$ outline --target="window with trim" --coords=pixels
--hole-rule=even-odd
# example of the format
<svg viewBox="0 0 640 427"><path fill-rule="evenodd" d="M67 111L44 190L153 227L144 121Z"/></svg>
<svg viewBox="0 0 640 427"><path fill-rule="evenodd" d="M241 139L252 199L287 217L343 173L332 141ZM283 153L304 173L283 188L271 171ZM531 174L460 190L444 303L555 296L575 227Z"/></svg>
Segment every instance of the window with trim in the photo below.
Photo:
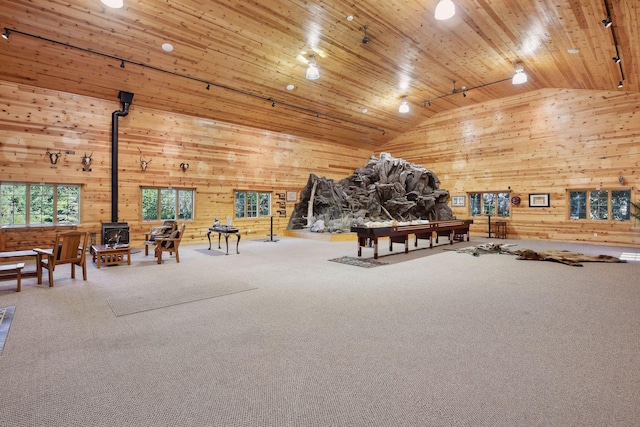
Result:
<svg viewBox="0 0 640 427"><path fill-rule="evenodd" d="M42 225L65 224L78 224L80 220L80 186L67 184L21 183L3 182L0 185L0 225Z"/></svg>
<svg viewBox="0 0 640 427"><path fill-rule="evenodd" d="M501 217L510 217L510 192L485 192L483 193L469 193L469 213L471 217L476 216L489 215Z"/></svg>
<svg viewBox="0 0 640 427"><path fill-rule="evenodd" d="M178 220L182 219L186 220L194 218L194 210L195 190L191 189L161 188L159 187L142 187L142 221L165 220Z"/></svg>
<svg viewBox="0 0 640 427"><path fill-rule="evenodd" d="M254 218L271 216L271 192L235 191L235 218Z"/></svg>
<svg viewBox="0 0 640 427"><path fill-rule="evenodd" d="M615 220L617 221L630 220L630 205L631 190L599 190L572 190L568 191L569 203L569 218L573 220L592 220L596 221L605 220Z"/></svg>

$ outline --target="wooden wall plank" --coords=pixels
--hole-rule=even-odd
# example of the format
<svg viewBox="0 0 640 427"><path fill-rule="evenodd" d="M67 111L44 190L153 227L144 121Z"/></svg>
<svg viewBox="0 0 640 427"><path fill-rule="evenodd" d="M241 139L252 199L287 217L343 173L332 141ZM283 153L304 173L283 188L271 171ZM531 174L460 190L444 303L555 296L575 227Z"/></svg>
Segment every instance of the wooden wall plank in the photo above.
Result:
<svg viewBox="0 0 640 427"><path fill-rule="evenodd" d="M636 221L573 221L568 219L567 190L590 189L631 189L633 201L640 200L640 95L633 93L547 89L439 114L421 124L415 131L409 132L387 144L380 150L432 169L439 177L442 186L455 195L487 191L510 191L522 198L521 206L512 206L512 214L508 224L509 236L524 238L578 241L601 244L640 245L640 224ZM528 193L550 193L551 204L550 208L528 208ZM472 232L486 235L487 219L481 216L473 223ZM461 218L468 217L468 204L463 208L453 207L454 214ZM625 181L622 186L617 180L621 175Z"/></svg>
<svg viewBox="0 0 640 427"><path fill-rule="evenodd" d="M119 118L119 190L119 220L130 223L132 244L139 245L145 231L157 223L142 222L140 208L141 186L170 186L196 189L195 221L188 221L184 243L206 241L206 232L216 216L222 220L234 215L234 189L280 192L291 190L299 191L306 185L310 172L333 179L344 178L366 162L372 153L368 150L345 147L337 148L324 142L189 116L170 113L136 106L134 98L129 115ZM122 107L117 101L111 102L0 81L0 172L3 180L22 182L73 183L82 185L81 223L79 229L100 234L101 222L111 222L111 114ZM233 221L249 238L266 238L270 230L270 218ZM62 157L54 168L44 153L48 150L62 151ZM93 153L92 171L82 171L81 156ZM289 219L275 216L274 232L281 235ZM140 169L140 156L151 161L146 171ZM182 172L178 165L183 162L191 164L187 172ZM277 216L276 196L271 211ZM293 202L287 204L287 214L293 211Z"/></svg>

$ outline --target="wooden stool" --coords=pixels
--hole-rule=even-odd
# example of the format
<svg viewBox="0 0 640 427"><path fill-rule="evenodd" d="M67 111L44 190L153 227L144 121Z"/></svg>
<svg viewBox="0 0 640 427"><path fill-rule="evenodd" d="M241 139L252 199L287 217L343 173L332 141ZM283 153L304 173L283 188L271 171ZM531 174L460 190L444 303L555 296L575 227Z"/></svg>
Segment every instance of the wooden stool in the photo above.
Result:
<svg viewBox="0 0 640 427"><path fill-rule="evenodd" d="M496 229L495 232L495 237L497 238L506 239L507 231L507 222L505 221L495 221L494 224Z"/></svg>

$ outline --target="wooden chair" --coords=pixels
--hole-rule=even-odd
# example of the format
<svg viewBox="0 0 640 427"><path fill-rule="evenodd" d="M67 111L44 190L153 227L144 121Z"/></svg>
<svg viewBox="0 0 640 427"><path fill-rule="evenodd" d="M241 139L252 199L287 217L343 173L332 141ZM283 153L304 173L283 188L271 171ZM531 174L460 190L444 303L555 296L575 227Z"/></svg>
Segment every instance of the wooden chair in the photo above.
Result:
<svg viewBox="0 0 640 427"><path fill-rule="evenodd" d="M49 286L53 288L53 272L58 264L71 264L71 277L75 279L75 266L81 266L83 273L83 279L87 281L86 260L86 253L88 238L88 233L76 231L60 233L56 236L56 242L52 249L43 249L35 248L37 260L37 274L38 284L42 284L42 271L44 267L48 270Z"/></svg>
<svg viewBox="0 0 640 427"><path fill-rule="evenodd" d="M148 256L149 252L149 246L152 246L156 244L156 238L160 238L167 237L173 232L177 230L178 226L178 222L174 220L166 220L159 226L155 227L151 227L150 231L144 234L144 240L143 244L145 248L145 256Z"/></svg>
<svg viewBox="0 0 640 427"><path fill-rule="evenodd" d="M156 237L155 255L157 259L157 263L160 264L162 263L162 252L169 252L170 256L175 252L176 263L179 263L179 246L185 230L185 224L183 224L180 229L173 232L167 237Z"/></svg>

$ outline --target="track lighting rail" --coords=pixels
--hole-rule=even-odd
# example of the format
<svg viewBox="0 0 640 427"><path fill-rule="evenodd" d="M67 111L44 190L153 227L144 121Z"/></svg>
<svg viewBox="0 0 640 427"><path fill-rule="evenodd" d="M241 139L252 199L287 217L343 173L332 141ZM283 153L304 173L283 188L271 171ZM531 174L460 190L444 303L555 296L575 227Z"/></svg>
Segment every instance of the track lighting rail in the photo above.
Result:
<svg viewBox="0 0 640 427"><path fill-rule="evenodd" d="M459 89L455 87L455 80L453 83L454 86L452 92L435 97L426 100L422 102L424 108L431 106L431 102L436 100L441 99L458 94L462 93L465 98L467 92L471 90L477 89L511 80L513 78L509 77L507 78L492 82L483 84L476 86L468 88L463 89Z"/></svg>
<svg viewBox="0 0 640 427"><path fill-rule="evenodd" d="M14 33L44 41L54 44L115 60L120 62L120 68L125 68L125 64L129 64L197 82L203 84L208 91L213 86L225 90L265 101L269 103L273 106L280 105L305 113L313 115L317 118L323 117L380 132L385 135L385 130L362 123L329 114L327 114L289 103L228 86L167 70L154 66L119 57L114 55L79 46L78 46L18 30L4 27L3 38L8 40L10 34Z"/></svg>
<svg viewBox="0 0 640 427"><path fill-rule="evenodd" d="M615 52L615 56L612 58L619 67L621 79L618 85L618 88L622 88L624 84L625 80L625 75L623 69L622 63L621 56L619 51L618 42L615 31L615 25L612 25L611 13L609 4L609 0L604 0L605 9L608 16L602 21L605 28L610 29L613 41Z"/></svg>

